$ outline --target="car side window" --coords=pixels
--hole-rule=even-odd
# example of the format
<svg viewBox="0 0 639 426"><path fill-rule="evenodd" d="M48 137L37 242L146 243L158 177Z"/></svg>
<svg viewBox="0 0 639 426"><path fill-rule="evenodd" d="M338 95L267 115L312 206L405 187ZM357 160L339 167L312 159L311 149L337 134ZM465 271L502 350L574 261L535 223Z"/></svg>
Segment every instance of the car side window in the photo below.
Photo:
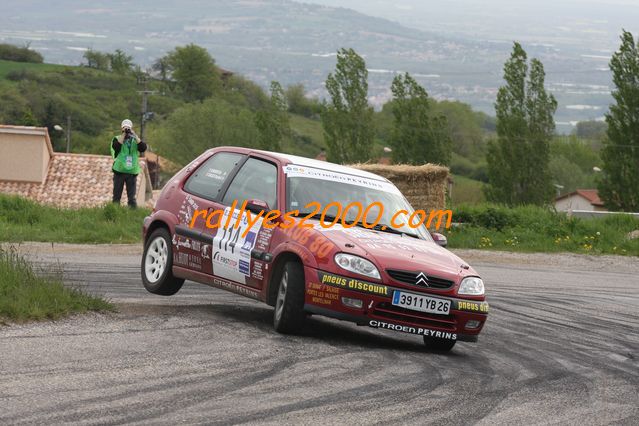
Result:
<svg viewBox="0 0 639 426"><path fill-rule="evenodd" d="M222 188L229 174L243 157L241 154L225 152L215 154L200 166L188 179L184 187L185 191L198 196L211 200L217 199L219 192Z"/></svg>
<svg viewBox="0 0 639 426"><path fill-rule="evenodd" d="M240 169L234 178L224 196L222 203L227 206L232 204L234 200L237 200L238 209L245 200L258 199L266 202L271 209L277 209L277 168L274 164L254 158L249 158Z"/></svg>

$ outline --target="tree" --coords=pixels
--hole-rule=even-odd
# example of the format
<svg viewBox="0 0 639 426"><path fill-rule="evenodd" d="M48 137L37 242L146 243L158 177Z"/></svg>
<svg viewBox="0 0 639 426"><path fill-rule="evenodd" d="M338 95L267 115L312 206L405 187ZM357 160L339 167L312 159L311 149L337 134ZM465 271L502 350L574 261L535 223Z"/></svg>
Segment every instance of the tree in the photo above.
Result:
<svg viewBox="0 0 639 426"><path fill-rule="evenodd" d="M307 98L305 88L303 84L299 83L287 87L285 94L289 109L290 112L301 115L308 118L312 118L321 111L321 103L315 98Z"/></svg>
<svg viewBox="0 0 639 426"><path fill-rule="evenodd" d="M186 100L191 101L202 100L213 95L216 89L220 87L220 77L214 61L206 49L194 44L190 44L183 47L176 47L173 51L169 53L167 58L172 73L172 77L175 81L177 86L182 92Z"/></svg>
<svg viewBox="0 0 639 426"><path fill-rule="evenodd" d="M615 102L606 115L606 121L608 125L607 136L601 154L603 162L603 174L598 186L600 196L604 203L609 209L635 212L639 210L639 49L631 33L624 30L621 39L621 44L619 50L613 54L610 65L616 90L612 93Z"/></svg>
<svg viewBox="0 0 639 426"><path fill-rule="evenodd" d="M514 43L513 53L504 66L504 77L506 84L499 89L495 106L497 122L497 140L490 141L487 155L489 183L486 194L490 200L510 205L529 204L543 205L549 202L553 194L553 190L549 168L549 146L555 127L553 116L558 104L554 97L546 92L544 86L545 74L543 65L538 59L532 59L529 70L526 53L519 43Z"/></svg>
<svg viewBox="0 0 639 426"><path fill-rule="evenodd" d="M254 147L258 145L259 133L254 124L254 114L247 108L231 104L222 99L210 98L201 102L185 104L169 115L161 127L151 127L149 139L153 140L158 153L179 164L187 164L207 149L218 146L231 145Z"/></svg>
<svg viewBox="0 0 639 426"><path fill-rule="evenodd" d="M584 173L578 164L563 155L553 155L549 163L549 170L555 182L560 182L563 187L561 190L562 193L569 193L581 188L589 188L593 183L593 174L591 169L589 173Z"/></svg>
<svg viewBox="0 0 639 426"><path fill-rule="evenodd" d="M170 72L170 65L168 57L164 56L165 57L158 58L152 65L152 69L160 78L162 82L167 82Z"/></svg>
<svg viewBox="0 0 639 426"><path fill-rule="evenodd" d="M270 88L270 101L266 107L258 110L255 116L255 124L260 134L259 143L260 149L275 151L279 151L281 142L284 136L290 132L290 127L288 115L288 107L283 89L278 81L272 81Z"/></svg>
<svg viewBox="0 0 639 426"><path fill-rule="evenodd" d="M110 68L110 59L108 54L93 50L94 49L89 49L84 52L83 56L87 61L87 67L106 71Z"/></svg>
<svg viewBox="0 0 639 426"><path fill-rule="evenodd" d="M449 164L451 155L451 142L448 136L446 120L443 116L432 117L427 91L409 74L395 76L392 83L391 88L393 95L393 105L394 124L392 134L393 157L396 162L400 163L419 164L430 163Z"/></svg>
<svg viewBox="0 0 639 426"><path fill-rule="evenodd" d="M37 120L33 113L33 111L29 108L27 108L24 112L21 122L18 124L25 126L37 126L38 124Z"/></svg>
<svg viewBox="0 0 639 426"><path fill-rule="evenodd" d="M133 66L133 57L130 55L128 55L120 49L116 49L114 53L107 54L110 62L110 67L112 71L118 74L124 74L128 73L132 70Z"/></svg>
<svg viewBox="0 0 639 426"><path fill-rule="evenodd" d="M352 49L340 49L337 54L337 63L335 72L328 75L326 82L326 88L330 96L330 100L321 115L325 138L328 148L328 160L340 163L362 162L369 159L372 150L374 134L373 117L373 109L369 106L367 98L368 88L367 78L368 74L364 60Z"/></svg>
<svg viewBox="0 0 639 426"><path fill-rule="evenodd" d="M607 130L607 124L604 122L593 120L583 121L578 122L574 131L573 132L577 137L582 138L596 140L604 140Z"/></svg>
<svg viewBox="0 0 639 426"><path fill-rule="evenodd" d="M487 115L481 112L474 111L470 105L457 101L443 101L437 102L431 98L429 104L431 105L432 115L441 115L446 117L449 136L452 142L452 151L468 158L479 157L485 157L484 129L482 127L486 119Z"/></svg>

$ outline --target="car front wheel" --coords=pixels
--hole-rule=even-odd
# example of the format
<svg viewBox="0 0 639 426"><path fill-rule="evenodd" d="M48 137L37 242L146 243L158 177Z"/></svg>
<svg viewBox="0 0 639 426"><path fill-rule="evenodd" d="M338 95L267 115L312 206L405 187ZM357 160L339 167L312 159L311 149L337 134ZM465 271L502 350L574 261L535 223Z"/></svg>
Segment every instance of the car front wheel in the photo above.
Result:
<svg viewBox="0 0 639 426"><path fill-rule="evenodd" d="M275 306L274 317L274 327L277 332L285 334L292 334L299 333L302 328L306 316L303 310L305 286L305 282L303 266L297 262L290 261L285 264L281 274Z"/></svg>
<svg viewBox="0 0 639 426"><path fill-rule="evenodd" d="M154 294L169 296L178 292L185 280L174 277L172 273L172 253L171 238L169 232L163 228L154 230L147 240L142 258L141 270L143 283L147 291Z"/></svg>

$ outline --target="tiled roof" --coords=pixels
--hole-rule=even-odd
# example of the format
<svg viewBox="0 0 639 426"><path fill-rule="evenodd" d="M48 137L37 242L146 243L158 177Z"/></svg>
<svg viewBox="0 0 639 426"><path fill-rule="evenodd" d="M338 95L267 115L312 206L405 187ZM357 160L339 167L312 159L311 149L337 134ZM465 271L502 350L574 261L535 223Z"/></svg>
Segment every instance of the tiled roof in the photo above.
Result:
<svg viewBox="0 0 639 426"><path fill-rule="evenodd" d="M110 201L112 196L113 174L111 170L113 160L110 156L79 154L54 153L50 162L47 177L44 183L0 181L0 193L6 193L18 195L29 198L41 203L66 208L77 208L98 206ZM145 178L146 168L144 161L140 161L143 171L137 177L137 187L138 195L141 190L141 180ZM126 191L123 191L122 204L126 204Z"/></svg>
<svg viewBox="0 0 639 426"><path fill-rule="evenodd" d="M594 189L577 189L576 191L563 195L557 198L556 201L561 199L575 195L579 195L587 200L594 206L604 206L604 203L600 199L598 194L598 190Z"/></svg>

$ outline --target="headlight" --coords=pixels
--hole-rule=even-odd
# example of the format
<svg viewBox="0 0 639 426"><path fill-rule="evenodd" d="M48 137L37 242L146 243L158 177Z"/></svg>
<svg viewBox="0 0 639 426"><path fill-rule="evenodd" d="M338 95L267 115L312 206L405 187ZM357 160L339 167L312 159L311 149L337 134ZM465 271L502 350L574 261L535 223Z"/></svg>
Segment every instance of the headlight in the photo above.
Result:
<svg viewBox="0 0 639 426"><path fill-rule="evenodd" d="M381 278L378 270L371 262L358 256L344 253L339 253L335 255L334 259L337 265L345 270L369 277L379 279Z"/></svg>
<svg viewBox="0 0 639 426"><path fill-rule="evenodd" d="M482 279L478 277L467 277L462 280L457 294L472 295L484 295L484 285Z"/></svg>

